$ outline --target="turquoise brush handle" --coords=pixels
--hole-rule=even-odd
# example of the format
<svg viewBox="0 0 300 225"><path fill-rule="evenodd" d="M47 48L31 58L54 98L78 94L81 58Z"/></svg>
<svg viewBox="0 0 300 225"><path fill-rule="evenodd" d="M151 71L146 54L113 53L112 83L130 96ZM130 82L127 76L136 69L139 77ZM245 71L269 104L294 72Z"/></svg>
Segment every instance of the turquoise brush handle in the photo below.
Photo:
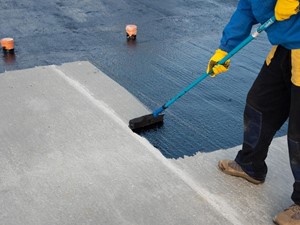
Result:
<svg viewBox="0 0 300 225"><path fill-rule="evenodd" d="M218 62L217 64L223 64L234 55L249 43L254 39L263 31L273 24L276 20L274 16L273 16L263 24L257 28L257 30L251 34L243 41L226 55L223 59ZM212 73L212 71L208 72L210 73L204 73L197 79L171 99L162 106L153 111L153 116L156 117L171 105L190 90Z"/></svg>

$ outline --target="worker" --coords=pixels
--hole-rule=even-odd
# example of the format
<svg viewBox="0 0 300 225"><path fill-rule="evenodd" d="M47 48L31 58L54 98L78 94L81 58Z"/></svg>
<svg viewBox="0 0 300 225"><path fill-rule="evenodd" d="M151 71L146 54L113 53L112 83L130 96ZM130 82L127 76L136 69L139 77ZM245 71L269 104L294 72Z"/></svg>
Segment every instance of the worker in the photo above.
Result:
<svg viewBox="0 0 300 225"><path fill-rule="evenodd" d="M271 50L266 59L257 77L249 91L246 100L246 104L244 112L244 135L242 148L237 154L234 160L220 160L218 166L224 173L243 178L252 183L256 184L260 184L264 182L267 174L267 166L265 160L267 156L269 146L275 134L288 119L288 131L287 135L290 163L291 168L294 178L293 191L291 198L294 204L276 215L273 220L277 225L300 225L300 23L299 0L266 0L262 1L254 0L239 0L237 7L230 20L224 29L219 47L211 58L208 64L207 73L212 72L211 77L229 70L230 60L221 65L216 64L250 34L253 25L260 23L262 24L275 15L276 21L273 25L266 29L268 39L272 46Z"/></svg>

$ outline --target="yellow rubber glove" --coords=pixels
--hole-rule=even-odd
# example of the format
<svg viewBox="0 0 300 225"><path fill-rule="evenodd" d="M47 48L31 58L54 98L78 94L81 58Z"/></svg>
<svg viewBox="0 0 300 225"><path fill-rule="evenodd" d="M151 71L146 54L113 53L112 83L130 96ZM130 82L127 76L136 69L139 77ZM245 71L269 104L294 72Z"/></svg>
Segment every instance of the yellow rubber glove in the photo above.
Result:
<svg viewBox="0 0 300 225"><path fill-rule="evenodd" d="M206 72L209 73L212 69L213 73L209 75L212 77L216 77L214 76L220 73L226 72L228 69L230 64L230 60L227 60L224 64L220 65L217 65L217 63L225 57L228 53L220 49L217 49L214 54L209 61L208 66Z"/></svg>
<svg viewBox="0 0 300 225"><path fill-rule="evenodd" d="M297 14L299 11L299 0L277 0L277 2L275 6L275 16L276 20L281 21L289 19L291 16Z"/></svg>

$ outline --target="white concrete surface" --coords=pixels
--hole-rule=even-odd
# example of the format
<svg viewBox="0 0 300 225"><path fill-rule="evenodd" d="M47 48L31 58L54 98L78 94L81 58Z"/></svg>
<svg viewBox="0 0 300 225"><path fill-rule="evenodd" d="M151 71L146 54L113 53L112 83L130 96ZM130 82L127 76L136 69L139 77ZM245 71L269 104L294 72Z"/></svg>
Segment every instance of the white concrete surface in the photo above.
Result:
<svg viewBox="0 0 300 225"><path fill-rule="evenodd" d="M217 160L224 158L233 158L238 150L239 146L232 149L222 150L211 153L199 153L195 156L178 159L167 159L145 139L134 133L127 126L130 119L150 112L145 107L124 89L88 62L77 62L55 66L39 67L25 70L0 73L0 209L0 225L67 225L98 224L113 225L126 224L149 225L160 224L164 225L221 224L272 224L272 218L278 211L291 204L290 196L293 180L289 168L286 141L286 136L273 141L268 159L269 173L265 184L256 186L241 179L226 176L216 168Z"/></svg>

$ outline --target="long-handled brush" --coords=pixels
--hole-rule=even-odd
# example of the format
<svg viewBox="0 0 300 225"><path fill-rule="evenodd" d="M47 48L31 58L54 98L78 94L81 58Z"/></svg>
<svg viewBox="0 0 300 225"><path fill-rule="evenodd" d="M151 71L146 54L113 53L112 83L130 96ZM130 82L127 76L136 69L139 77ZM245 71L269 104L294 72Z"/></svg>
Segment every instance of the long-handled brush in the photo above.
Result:
<svg viewBox="0 0 300 225"><path fill-rule="evenodd" d="M159 126L163 124L163 120L164 114L160 114L176 101L190 90L203 80L213 72L211 70L209 73L205 73L203 74L197 79L171 99L163 105L155 110L154 110L152 114L145 115L137 118L135 118L129 121L129 128L135 132L151 129L151 128ZM254 39L263 31L266 29L275 22L275 18L274 16L268 20L263 24L257 28L258 29L247 37L247 38L231 51L221 60L216 64L220 64L219 65L223 64L240 50L244 47Z"/></svg>

